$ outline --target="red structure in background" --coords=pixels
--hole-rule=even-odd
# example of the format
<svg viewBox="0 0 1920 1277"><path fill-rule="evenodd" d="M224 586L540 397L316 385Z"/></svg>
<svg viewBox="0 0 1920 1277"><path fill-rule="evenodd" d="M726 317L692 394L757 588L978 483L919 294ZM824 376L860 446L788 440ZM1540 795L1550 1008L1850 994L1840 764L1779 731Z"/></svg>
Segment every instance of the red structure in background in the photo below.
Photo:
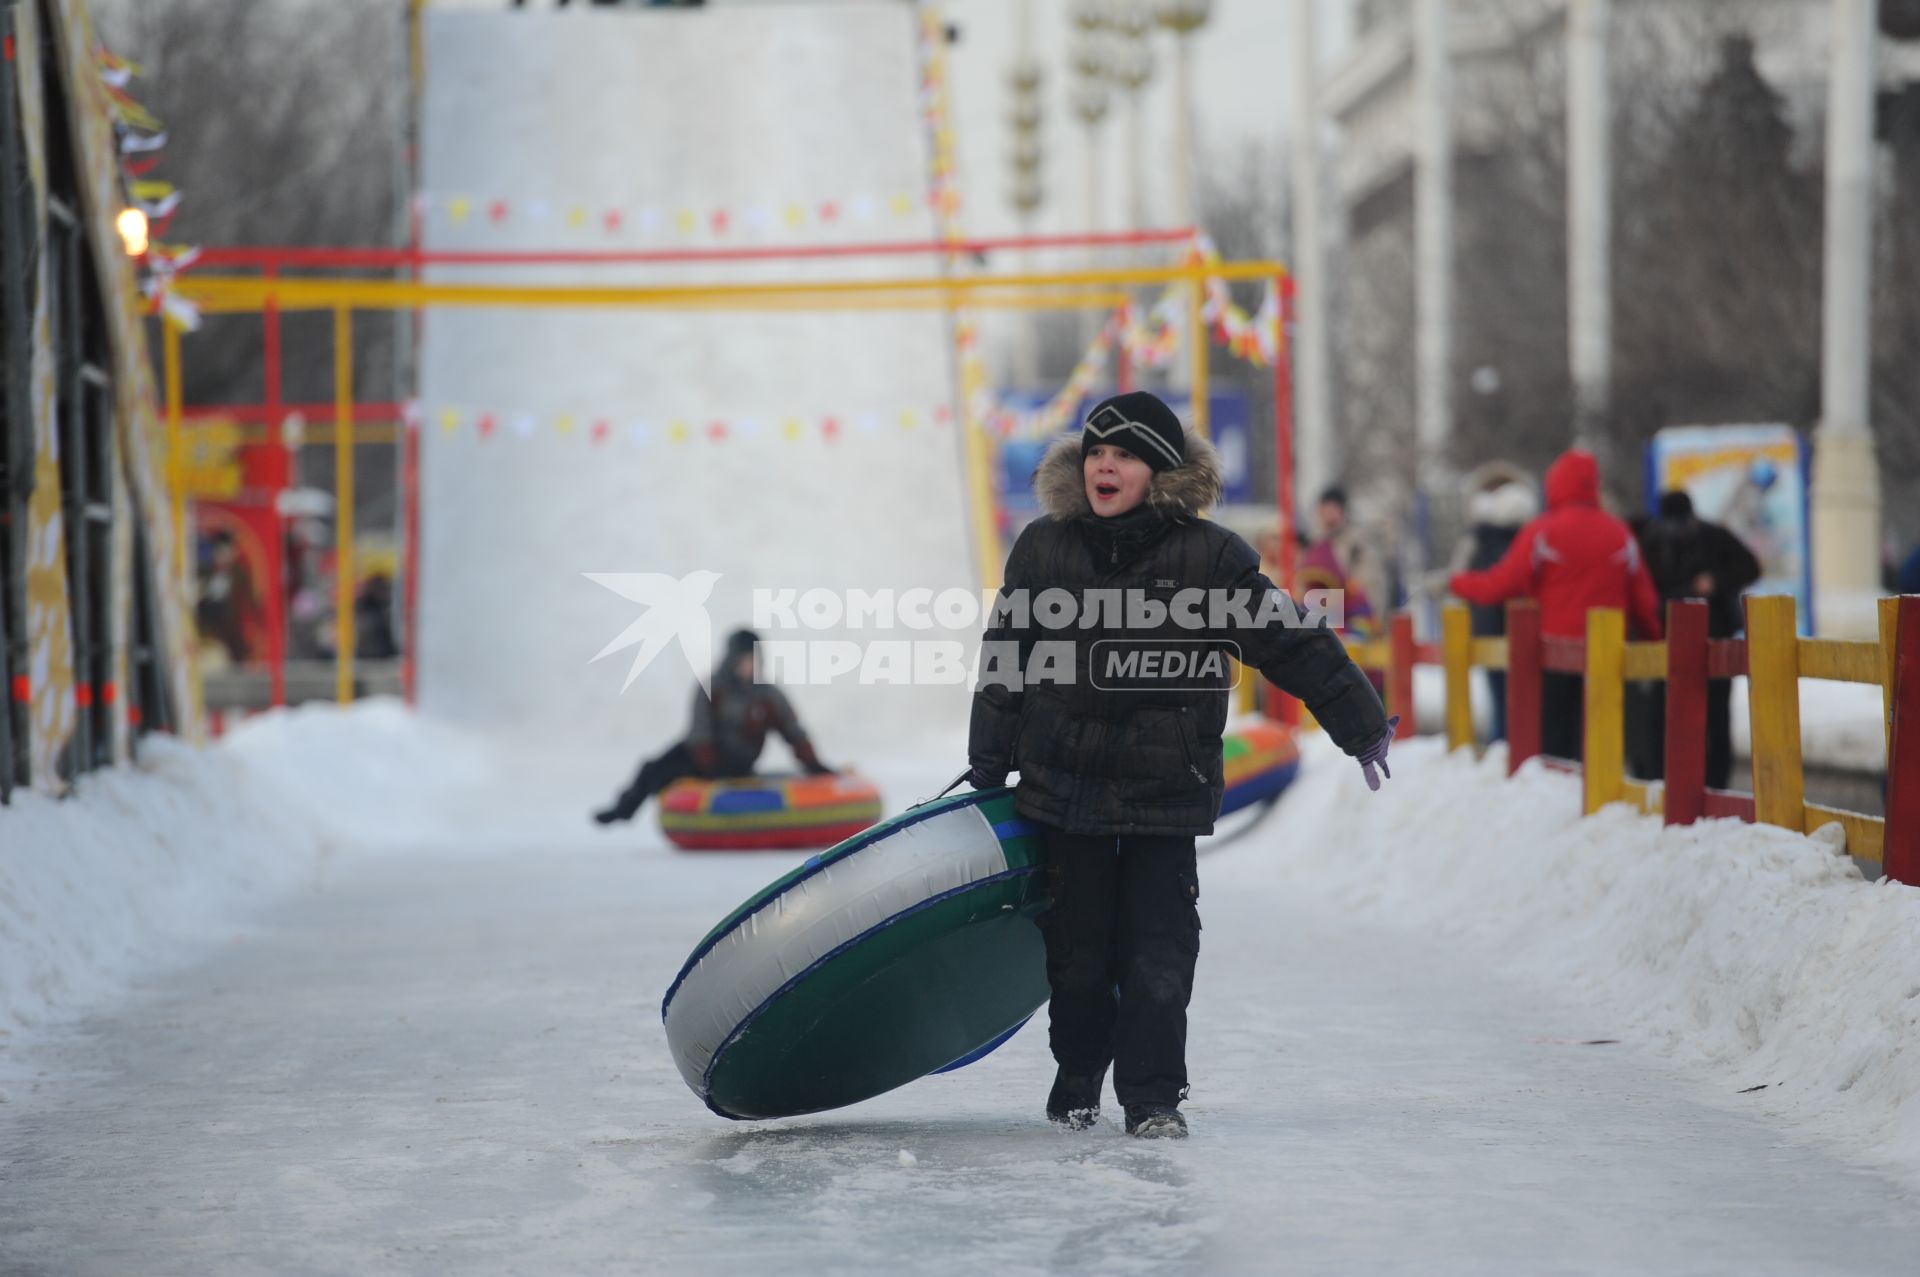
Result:
<svg viewBox="0 0 1920 1277"><path fill-rule="evenodd" d="M261 652L274 673L275 705L285 704L284 671L286 581L283 532L279 511L279 495L288 485L291 473L289 453L278 442L243 444L236 450L241 482L237 494L227 499L202 499L196 502L195 523L201 535L223 530L231 534L251 589L231 602L240 612L236 619L249 652Z"/></svg>

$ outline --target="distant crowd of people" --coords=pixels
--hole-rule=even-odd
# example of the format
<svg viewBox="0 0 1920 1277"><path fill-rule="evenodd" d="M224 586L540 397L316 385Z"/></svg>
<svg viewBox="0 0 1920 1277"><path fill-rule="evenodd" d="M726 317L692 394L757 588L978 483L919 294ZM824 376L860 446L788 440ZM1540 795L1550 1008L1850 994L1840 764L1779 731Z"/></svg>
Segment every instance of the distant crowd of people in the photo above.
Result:
<svg viewBox="0 0 1920 1277"><path fill-rule="evenodd" d="M197 554L195 620L203 651L226 665L241 666L267 660L272 643L267 595L232 529L220 526L200 537ZM336 653L331 562L320 550L321 541L296 525L287 528L283 565L283 655L290 660L328 660ZM368 661L390 660L399 657L393 580L386 572L375 570L361 577L354 597L355 658Z"/></svg>
<svg viewBox="0 0 1920 1277"><path fill-rule="evenodd" d="M1599 464L1593 453L1573 448L1554 461L1538 489L1520 468L1499 462L1476 471L1467 503L1468 528L1445 575L1432 583L1469 604L1475 637L1504 636L1508 601L1528 598L1539 604L1542 634L1584 640L1588 610L1605 606L1625 612L1632 639L1662 638L1665 605L1670 600L1699 599L1707 602L1710 638L1734 638L1742 627L1741 595L1762 577L1761 562L1737 534L1699 515L1686 491L1665 492L1653 514L1624 520L1602 508ZM1323 493L1316 509L1317 537L1305 544L1298 580L1302 588L1345 587L1349 632L1368 637L1396 599L1390 563L1352 528L1345 491L1335 487ZM1582 675L1548 671L1541 678L1541 741L1546 755L1578 761L1582 754L1584 687ZM1665 684L1635 686L1629 700L1629 765L1636 775L1651 779L1664 775ZM1715 789L1729 786L1731 769L1731 681L1719 678L1708 683L1706 780ZM1508 726L1506 677L1490 670L1490 738L1506 739ZM1899 570L1897 589L1920 593L1920 549Z"/></svg>

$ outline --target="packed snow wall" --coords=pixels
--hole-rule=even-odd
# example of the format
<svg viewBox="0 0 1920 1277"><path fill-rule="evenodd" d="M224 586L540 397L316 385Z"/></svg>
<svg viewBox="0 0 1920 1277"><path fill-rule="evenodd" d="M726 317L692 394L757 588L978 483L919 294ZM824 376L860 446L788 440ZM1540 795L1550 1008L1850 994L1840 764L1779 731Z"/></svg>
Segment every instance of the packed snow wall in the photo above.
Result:
<svg viewBox="0 0 1920 1277"><path fill-rule="evenodd" d="M952 340L942 311L436 308L425 313L420 354L423 425L419 650L420 701L429 712L560 742L665 743L686 721L692 670L673 644L622 694L633 650L589 661L645 609L586 578L585 573L720 574L707 607L717 634L750 619L753 590L972 588L962 444L953 421ZM427 250L657 249L791 246L934 238L913 9L849 2L671 11L427 11L419 210ZM898 256L683 264L439 267L432 280L592 286L753 282L934 274L935 261ZM858 685L849 677L791 692L830 760L964 721L967 686ZM805 632L806 639L975 639L976 627L878 634L843 623Z"/></svg>

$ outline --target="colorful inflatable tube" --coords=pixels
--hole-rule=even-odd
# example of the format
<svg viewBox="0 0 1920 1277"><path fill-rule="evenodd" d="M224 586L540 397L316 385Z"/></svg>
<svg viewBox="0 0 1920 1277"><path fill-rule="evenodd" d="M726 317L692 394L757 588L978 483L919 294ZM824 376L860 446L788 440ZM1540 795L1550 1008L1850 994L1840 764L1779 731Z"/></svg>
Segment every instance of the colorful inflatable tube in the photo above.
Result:
<svg viewBox="0 0 1920 1277"><path fill-rule="evenodd" d="M998 789L943 798L911 809L813 858L746 901L700 941L667 992L662 1014L672 1055L685 1081L713 1112L732 1119L764 1119L816 1112L852 1104L985 1054L1014 1031L1048 998L1043 943L1033 918L1046 904L1036 835L1013 811L1012 790Z"/></svg>
<svg viewBox="0 0 1920 1277"><path fill-rule="evenodd" d="M1293 781L1299 769L1299 752L1293 732L1285 726L1265 721L1251 721L1226 734L1223 739L1224 790L1220 814L1224 816L1277 796Z"/></svg>
<svg viewBox="0 0 1920 1277"><path fill-rule="evenodd" d="M667 839L685 850L798 850L828 847L870 827L881 816L881 797L874 784L857 776L830 774L815 777L761 776L730 780L683 779L669 786L659 799L659 824Z"/></svg>

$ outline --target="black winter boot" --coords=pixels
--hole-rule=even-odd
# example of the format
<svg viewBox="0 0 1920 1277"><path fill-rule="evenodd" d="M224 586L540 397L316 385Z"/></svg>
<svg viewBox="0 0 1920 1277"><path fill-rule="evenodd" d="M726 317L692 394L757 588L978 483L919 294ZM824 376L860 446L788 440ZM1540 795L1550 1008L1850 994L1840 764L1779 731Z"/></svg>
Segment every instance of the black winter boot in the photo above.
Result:
<svg viewBox="0 0 1920 1277"><path fill-rule="evenodd" d="M1176 1106L1161 1104L1129 1105L1125 1111L1125 1127L1127 1134L1140 1138L1160 1138L1183 1139L1188 1136L1188 1128L1183 1115Z"/></svg>
<svg viewBox="0 0 1920 1277"><path fill-rule="evenodd" d="M1097 1122L1106 1073L1104 1068L1094 1075L1070 1074L1062 1067L1058 1071L1046 1105L1047 1119L1064 1129L1078 1131L1091 1129Z"/></svg>

